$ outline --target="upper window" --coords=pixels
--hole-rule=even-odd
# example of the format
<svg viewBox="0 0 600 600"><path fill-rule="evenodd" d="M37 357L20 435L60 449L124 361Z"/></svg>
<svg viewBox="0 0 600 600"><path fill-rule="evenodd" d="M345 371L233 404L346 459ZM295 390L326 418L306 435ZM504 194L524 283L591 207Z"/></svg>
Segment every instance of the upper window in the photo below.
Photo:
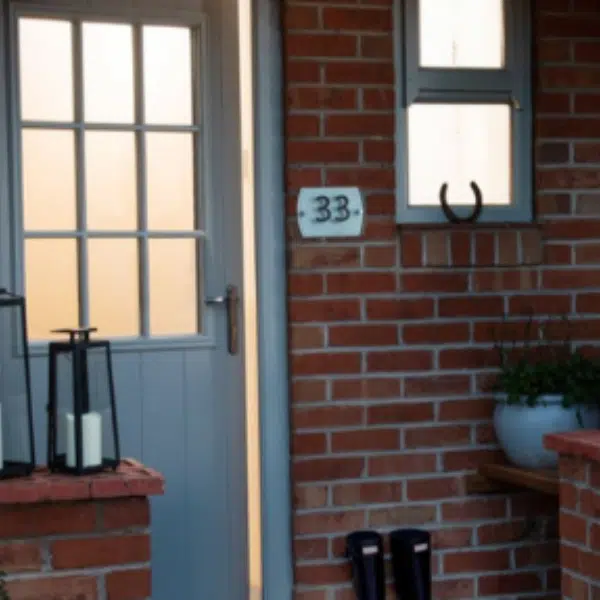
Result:
<svg viewBox="0 0 600 600"><path fill-rule="evenodd" d="M201 276L201 244L205 234L202 220L199 165L201 153L200 100L194 73L198 72L199 30L187 27L52 18L24 17L18 18L18 142L21 154L20 172L25 285L28 300L29 328L33 340L48 339L51 328L94 325L102 336L125 338L196 335L202 331L200 294Z"/></svg>
<svg viewBox="0 0 600 600"><path fill-rule="evenodd" d="M513 222L530 220L532 216L532 149L530 59L530 18L528 0L402 0L401 31L397 32L400 43L398 94L400 105L398 113L397 190L399 223L442 223L447 221L442 210L440 196L445 187L448 204L459 217L470 215L475 201L472 183L480 190L483 204L480 222Z"/></svg>

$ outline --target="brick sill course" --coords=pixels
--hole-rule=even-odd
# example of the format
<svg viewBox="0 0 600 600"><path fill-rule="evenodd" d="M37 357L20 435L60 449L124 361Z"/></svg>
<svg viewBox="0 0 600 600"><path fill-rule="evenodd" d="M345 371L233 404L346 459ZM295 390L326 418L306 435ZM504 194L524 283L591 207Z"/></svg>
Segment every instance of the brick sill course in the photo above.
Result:
<svg viewBox="0 0 600 600"><path fill-rule="evenodd" d="M522 226L517 223L504 226L453 225L436 228L419 229L413 227L400 229L403 268L439 268L444 269L467 268L516 268L541 265L544 258L544 238L542 229L534 226Z"/></svg>
<svg viewBox="0 0 600 600"><path fill-rule="evenodd" d="M38 467L30 477L13 479L0 481L0 504L37 504L47 502L65 502L160 495L164 494L164 478L160 473L141 464L133 459L123 459L117 470L85 476L78 476L50 473L46 468Z"/></svg>
<svg viewBox="0 0 600 600"><path fill-rule="evenodd" d="M577 457L596 462L600 462L600 430L582 430L559 434L553 434L546 436L544 441L546 448L556 451L559 455L567 455Z"/></svg>

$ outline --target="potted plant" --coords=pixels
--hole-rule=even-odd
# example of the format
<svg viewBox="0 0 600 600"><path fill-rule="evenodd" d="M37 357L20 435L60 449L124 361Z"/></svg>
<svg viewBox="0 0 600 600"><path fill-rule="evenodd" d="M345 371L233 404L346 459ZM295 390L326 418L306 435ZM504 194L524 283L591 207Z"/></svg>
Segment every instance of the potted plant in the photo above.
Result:
<svg viewBox="0 0 600 600"><path fill-rule="evenodd" d="M558 461L555 453L544 448L543 439L546 434L575 430L581 428L598 428L600 424L600 362L586 356L572 343L570 334L571 324L564 316L558 323L559 327L550 320L534 323L531 317L527 323L522 341L515 337L509 345L504 341L494 343L500 357L500 370L492 386L496 402L493 421L497 439L510 462L524 468L554 468ZM562 334L560 340L550 334L558 332ZM537 339L532 340L533 329L537 329Z"/></svg>

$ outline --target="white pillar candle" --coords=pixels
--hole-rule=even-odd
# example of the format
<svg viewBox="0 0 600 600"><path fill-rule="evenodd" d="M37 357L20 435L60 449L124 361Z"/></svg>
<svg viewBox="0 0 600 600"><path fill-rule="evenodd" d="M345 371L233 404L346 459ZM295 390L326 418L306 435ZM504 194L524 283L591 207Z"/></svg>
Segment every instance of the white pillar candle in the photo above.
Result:
<svg viewBox="0 0 600 600"><path fill-rule="evenodd" d="M90 412L82 415L82 465L84 468L89 467L95 467L102 464L102 419L100 413L96 412ZM75 416L71 413L66 413L66 425L67 451L66 462L67 466L73 468L77 466L76 446L75 423Z"/></svg>

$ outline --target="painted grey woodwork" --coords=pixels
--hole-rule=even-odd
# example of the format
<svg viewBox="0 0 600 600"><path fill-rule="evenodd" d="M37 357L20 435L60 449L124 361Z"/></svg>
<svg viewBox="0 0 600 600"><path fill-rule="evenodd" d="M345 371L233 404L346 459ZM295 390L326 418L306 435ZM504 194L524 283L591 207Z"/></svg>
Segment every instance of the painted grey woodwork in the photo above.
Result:
<svg viewBox="0 0 600 600"><path fill-rule="evenodd" d="M394 35L396 98L395 112L396 122L396 219L398 223L446 223L447 220L439 206L410 205L408 195L408 109L414 102L449 103L499 103L511 106L511 152L512 202L509 206L486 205L479 220L484 223L529 222L533 215L533 121L531 72L532 66L531 0L505 1L506 65L501 69L459 69L423 68L419 66L419 0L394 0Z"/></svg>
<svg viewBox="0 0 600 600"><path fill-rule="evenodd" d="M280 30L282 3L278 0L255 0L254 34L256 42L254 58L257 86L256 111L257 143L256 174L258 243L257 247L259 311L259 345L262 499L263 518L262 529L263 555L263 599L268 600L291 600L293 592L293 565L291 523L292 508L289 453L290 443L289 389L286 298L285 207L283 115L282 34Z"/></svg>

